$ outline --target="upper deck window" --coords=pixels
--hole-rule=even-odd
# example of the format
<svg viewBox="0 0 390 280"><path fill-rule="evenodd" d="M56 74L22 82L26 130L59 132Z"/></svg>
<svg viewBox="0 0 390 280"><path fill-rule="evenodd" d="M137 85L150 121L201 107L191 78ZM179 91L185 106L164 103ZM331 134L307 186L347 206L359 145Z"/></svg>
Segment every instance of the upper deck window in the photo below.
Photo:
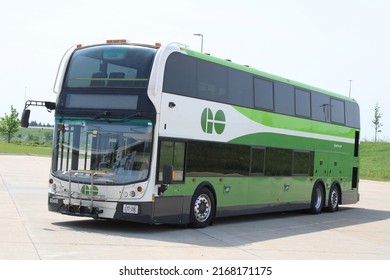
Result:
<svg viewBox="0 0 390 280"><path fill-rule="evenodd" d="M64 88L147 88L153 61L156 50L152 48L126 45L100 45L97 46L82 48L75 51L71 59L65 81Z"/></svg>
<svg viewBox="0 0 390 280"><path fill-rule="evenodd" d="M237 69L233 66L225 65L176 52L172 52L166 61L163 85L163 92L176 94L211 101L229 104L291 116L323 122L349 126L349 127L360 128L359 107L355 102L332 97L328 94L314 91L307 88L299 88L292 83L278 80L278 79Z"/></svg>

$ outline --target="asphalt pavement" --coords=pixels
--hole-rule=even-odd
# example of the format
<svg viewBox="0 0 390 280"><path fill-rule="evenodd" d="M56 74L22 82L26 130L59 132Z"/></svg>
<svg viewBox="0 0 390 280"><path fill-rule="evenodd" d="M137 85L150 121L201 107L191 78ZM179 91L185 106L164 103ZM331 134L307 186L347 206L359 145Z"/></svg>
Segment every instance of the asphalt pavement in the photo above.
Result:
<svg viewBox="0 0 390 280"><path fill-rule="evenodd" d="M337 213L323 213L319 215L311 215L300 212L277 213L217 219L213 225L202 229L193 229L167 225L153 226L146 224L112 221L104 221L67 216L47 211L47 193L50 158L46 157L13 155L0 155L0 260L390 260L390 183L360 180L360 202L353 205L341 206Z"/></svg>

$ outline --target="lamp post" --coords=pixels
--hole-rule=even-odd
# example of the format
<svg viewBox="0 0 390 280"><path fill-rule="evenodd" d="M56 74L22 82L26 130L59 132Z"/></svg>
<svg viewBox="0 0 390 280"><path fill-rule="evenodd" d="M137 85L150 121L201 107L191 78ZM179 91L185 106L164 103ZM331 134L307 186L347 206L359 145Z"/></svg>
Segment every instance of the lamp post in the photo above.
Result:
<svg viewBox="0 0 390 280"><path fill-rule="evenodd" d="M349 97L351 97L351 88L352 80L349 80L350 85L349 86Z"/></svg>
<svg viewBox="0 0 390 280"><path fill-rule="evenodd" d="M195 36L200 36L201 38L201 53L203 53L203 34L199 33L192 34Z"/></svg>

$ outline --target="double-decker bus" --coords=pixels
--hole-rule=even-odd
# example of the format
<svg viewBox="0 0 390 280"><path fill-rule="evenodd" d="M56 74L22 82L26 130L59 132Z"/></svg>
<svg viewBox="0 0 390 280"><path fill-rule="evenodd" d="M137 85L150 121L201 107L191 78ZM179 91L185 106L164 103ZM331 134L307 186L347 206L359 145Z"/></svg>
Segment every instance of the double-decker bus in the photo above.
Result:
<svg viewBox="0 0 390 280"><path fill-rule="evenodd" d="M359 107L355 100L324 90L260 71L252 68L191 50L182 44L146 45L129 43L124 40L110 40L103 44L72 47L64 56L60 64L55 84L56 102L27 101L22 120L27 125L30 105L41 105L55 111L55 120L52 161L49 181L48 210L64 214L99 219L113 219L149 223L189 224L193 227L205 227L218 217L306 209L313 214L326 210L336 212L340 204L351 204L359 201L358 183L359 179Z"/></svg>

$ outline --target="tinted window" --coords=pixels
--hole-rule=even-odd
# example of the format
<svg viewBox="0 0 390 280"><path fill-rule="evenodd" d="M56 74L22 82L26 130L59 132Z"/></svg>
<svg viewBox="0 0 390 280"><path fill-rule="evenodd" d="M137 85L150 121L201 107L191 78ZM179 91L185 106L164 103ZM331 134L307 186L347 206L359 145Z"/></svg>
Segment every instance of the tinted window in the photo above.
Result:
<svg viewBox="0 0 390 280"><path fill-rule="evenodd" d="M288 84L277 82L274 83L275 87L274 91L275 99L275 111L279 113L290 115L295 115L294 100L294 87Z"/></svg>
<svg viewBox="0 0 390 280"><path fill-rule="evenodd" d="M308 152L302 152L294 151L293 158L293 175L309 175L310 169L310 153Z"/></svg>
<svg viewBox="0 0 390 280"><path fill-rule="evenodd" d="M345 114L344 101L335 99L331 99L331 121L337 123L344 124L345 120Z"/></svg>
<svg viewBox="0 0 390 280"><path fill-rule="evenodd" d="M360 115L359 108L358 104L350 102L345 102L345 109L346 115L345 113L346 119L346 125L349 126L357 128L360 128Z"/></svg>
<svg viewBox="0 0 390 280"><path fill-rule="evenodd" d="M312 111L312 117L314 120L323 121L329 122L330 118L330 97L320 93L312 92L312 107L311 105Z"/></svg>
<svg viewBox="0 0 390 280"><path fill-rule="evenodd" d="M185 143L183 142L165 141L161 141L160 148L159 174L159 181L162 181L162 177L163 169L164 165L173 165L175 174L174 181L184 181L184 170L185 148Z"/></svg>
<svg viewBox="0 0 390 280"><path fill-rule="evenodd" d="M273 110L274 109L273 88L273 83L270 81L256 78L254 79L255 83L255 107L261 108L269 110Z"/></svg>
<svg viewBox="0 0 390 280"><path fill-rule="evenodd" d="M228 69L228 77L229 99L229 103L247 107L253 107L253 90L252 75L248 73L241 71L233 69Z"/></svg>
<svg viewBox="0 0 390 280"><path fill-rule="evenodd" d="M264 79L256 77L249 73L175 52L170 55L166 63L164 80L163 85L163 91L173 93L252 108L257 108L294 116L294 115L319 121L339 123L358 128L360 127L359 107L356 103L348 102L332 98L324 94L309 91L301 89L294 89L294 87L288 84ZM107 80L107 76L96 76L93 83L97 85ZM111 66L111 71L115 73L120 73L123 69L119 66ZM92 62L87 62L92 67L98 67ZM111 83L117 82L115 78ZM88 60L91 58L83 58ZM134 71L132 75L136 75Z"/></svg>
<svg viewBox="0 0 390 280"><path fill-rule="evenodd" d="M193 141L188 143L187 162L187 174L190 176L212 176L229 175L233 176L244 175L249 175L249 164L250 148L246 146L242 146L229 144L215 143Z"/></svg>
<svg viewBox="0 0 390 280"><path fill-rule="evenodd" d="M296 89L295 92L295 106L296 114L297 116L308 117L308 118L311 117L311 109L310 96L310 92L298 89Z"/></svg>
<svg viewBox="0 0 390 280"><path fill-rule="evenodd" d="M197 96L196 68L196 59L192 57L175 52L170 55L167 61L165 68L165 73L163 85L163 91L172 93L181 94L189 96Z"/></svg>
<svg viewBox="0 0 390 280"><path fill-rule="evenodd" d="M217 101L224 102L228 102L227 79L227 68L223 66L217 64L202 60L198 60L198 72L197 70L198 78L198 95L200 98Z"/></svg>
<svg viewBox="0 0 390 280"><path fill-rule="evenodd" d="M130 46L118 45L103 45L77 49L72 56L69 66L64 85L65 88L113 87L128 88L146 88L147 86L154 57L156 50L152 48Z"/></svg>
<svg viewBox="0 0 390 280"><path fill-rule="evenodd" d="M292 150L285 149L271 148L267 148L266 153L265 175L268 176L291 176L292 162Z"/></svg>
<svg viewBox="0 0 390 280"><path fill-rule="evenodd" d="M251 160L251 174L255 174L262 175L264 174L265 160L265 149L261 149L255 148L256 149L252 149Z"/></svg>

